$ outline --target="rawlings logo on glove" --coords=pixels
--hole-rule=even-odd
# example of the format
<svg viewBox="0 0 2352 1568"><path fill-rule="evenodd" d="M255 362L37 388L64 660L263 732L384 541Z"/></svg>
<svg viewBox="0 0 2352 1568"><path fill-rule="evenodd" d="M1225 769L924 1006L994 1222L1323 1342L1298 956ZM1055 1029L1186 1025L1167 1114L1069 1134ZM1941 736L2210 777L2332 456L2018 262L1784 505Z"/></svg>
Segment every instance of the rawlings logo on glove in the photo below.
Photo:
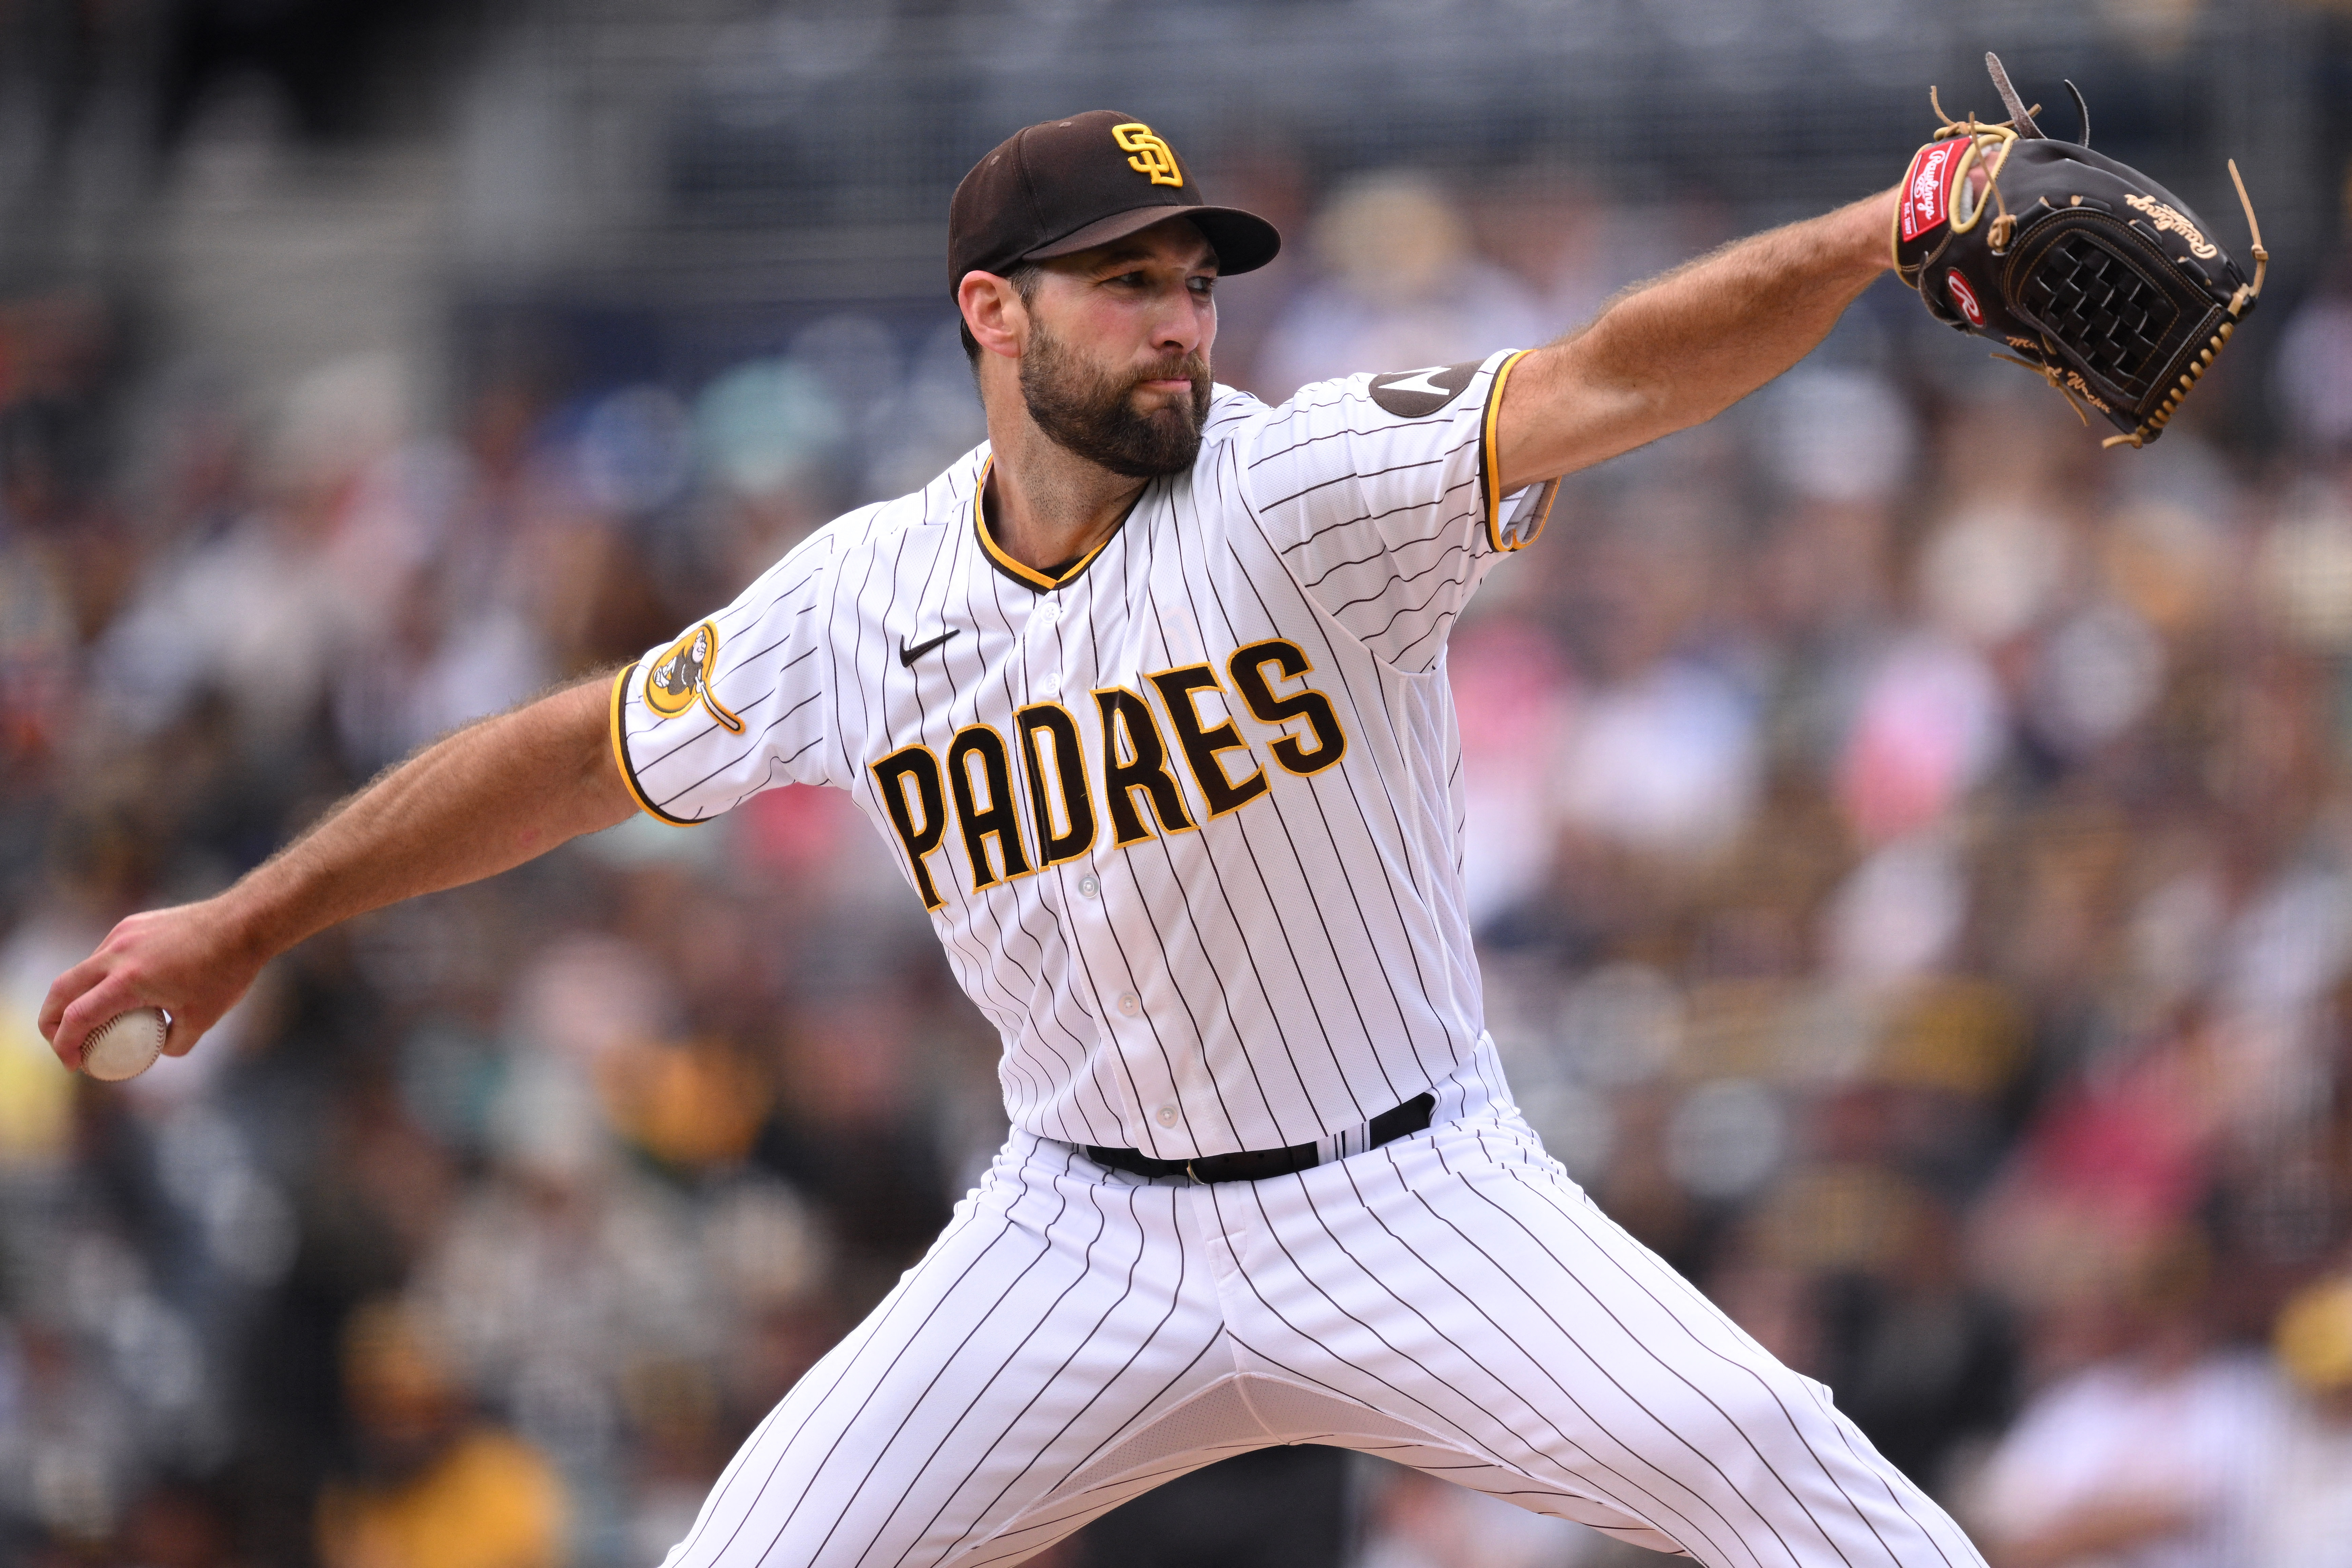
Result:
<svg viewBox="0 0 2352 1568"><path fill-rule="evenodd" d="M1945 221L1949 177L1958 162L1961 144L1948 141L1929 143L1916 153L1906 184L1906 193L1902 214L1902 238L1912 240Z"/></svg>
<svg viewBox="0 0 2352 1568"><path fill-rule="evenodd" d="M1982 329L1985 320L1982 310L1962 274L1955 268L1947 273L1947 290L1951 296L1954 303L1967 318L1972 328Z"/></svg>

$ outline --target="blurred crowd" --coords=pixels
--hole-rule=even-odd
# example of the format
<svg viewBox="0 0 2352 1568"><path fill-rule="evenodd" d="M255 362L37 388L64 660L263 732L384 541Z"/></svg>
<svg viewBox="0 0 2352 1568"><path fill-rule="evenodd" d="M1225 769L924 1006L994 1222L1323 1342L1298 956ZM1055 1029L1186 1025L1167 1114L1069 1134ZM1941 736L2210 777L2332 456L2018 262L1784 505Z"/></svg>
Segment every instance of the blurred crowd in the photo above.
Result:
<svg viewBox="0 0 2352 1568"><path fill-rule="evenodd" d="M897 864L839 795L785 788L690 833L638 819L489 882L357 920L288 954L196 1054L114 1088L64 1075L32 1026L43 991L128 911L216 891L374 773L442 731L667 641L837 509L914 487L983 435L953 325L836 311L699 384L583 384L559 353L484 353L453 395L384 354L327 363L263 406L205 363L156 361L123 299L69 288L0 299L0 1558L34 1564L499 1568L658 1562L738 1439L921 1248L1003 1136L992 1037L952 986ZM1973 359L1888 282L1805 365L1717 422L1570 481L1542 544L1496 572L1452 644L1489 1019L1526 1112L1574 1175L1963 1517L2001 1568L2323 1568L2352 1558L2352 278L2301 303L2268 358L2226 358L2157 447L2106 453L2044 387ZM1291 259L1227 290L1220 377L1274 398L1321 376L1454 362L1587 320L1613 288L1727 237L1718 211L1614 208L1556 182L1460 189L1391 171L1318 193L1255 191L1295 236ZM1356 1471L1360 1561L1383 1568L1565 1568L1630 1551L1402 1471Z"/></svg>

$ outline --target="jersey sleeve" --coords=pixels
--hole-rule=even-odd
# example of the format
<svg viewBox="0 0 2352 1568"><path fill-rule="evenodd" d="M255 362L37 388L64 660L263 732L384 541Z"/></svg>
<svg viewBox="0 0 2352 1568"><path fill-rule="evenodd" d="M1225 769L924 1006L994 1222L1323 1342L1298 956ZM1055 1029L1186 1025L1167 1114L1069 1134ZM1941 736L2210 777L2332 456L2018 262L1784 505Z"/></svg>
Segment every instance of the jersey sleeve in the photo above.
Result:
<svg viewBox="0 0 2352 1568"><path fill-rule="evenodd" d="M828 784L828 659L822 647L835 542L826 530L789 552L723 610L643 656L617 677L611 696L611 734L616 763L637 805L661 821L685 826L708 820L762 789L791 783Z"/></svg>
<svg viewBox="0 0 2352 1568"><path fill-rule="evenodd" d="M1257 425L1244 447L1244 487L1258 521L1298 583L1331 616L1382 659L1412 670L1433 665L1450 626L1487 569L1502 555L1531 542L1540 531L1557 489L1557 480L1497 496L1492 430L1503 387L1523 352L1500 352L1480 361L1380 374L1362 374L1307 386Z"/></svg>

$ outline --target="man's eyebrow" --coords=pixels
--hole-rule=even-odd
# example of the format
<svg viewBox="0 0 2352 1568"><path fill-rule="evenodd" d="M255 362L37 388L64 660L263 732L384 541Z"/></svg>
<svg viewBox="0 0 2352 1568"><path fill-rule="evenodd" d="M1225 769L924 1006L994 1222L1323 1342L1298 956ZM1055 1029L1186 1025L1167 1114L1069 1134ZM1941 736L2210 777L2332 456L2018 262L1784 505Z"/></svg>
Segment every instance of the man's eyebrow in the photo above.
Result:
<svg viewBox="0 0 2352 1568"><path fill-rule="evenodd" d="M1089 269L1123 266L1136 261L1156 259L1159 252L1152 246L1123 240L1109 243L1088 265ZM1186 266L1203 266L1213 272L1218 268L1218 258L1213 249L1205 249L1197 259L1186 262Z"/></svg>

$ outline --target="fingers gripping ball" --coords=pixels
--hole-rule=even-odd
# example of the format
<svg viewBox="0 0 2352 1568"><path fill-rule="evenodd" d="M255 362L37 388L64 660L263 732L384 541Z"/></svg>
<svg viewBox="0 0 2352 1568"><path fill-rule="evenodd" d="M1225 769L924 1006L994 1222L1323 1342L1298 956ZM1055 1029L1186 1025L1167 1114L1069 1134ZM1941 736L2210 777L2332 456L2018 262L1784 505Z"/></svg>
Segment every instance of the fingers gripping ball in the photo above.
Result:
<svg viewBox="0 0 2352 1568"><path fill-rule="evenodd" d="M2267 258L2242 183L2230 165L2247 219L2254 269L2250 281L2184 202L2137 171L2089 149L2086 108L2081 143L2045 136L1993 56L1987 64L2011 118L2000 122L1945 120L1935 138L1916 153L1901 189L1893 237L1897 270L1940 321L2004 345L2006 358L2044 376L2078 411L2094 407L2121 431L2105 443L2137 447L2156 439L2260 296Z"/></svg>
<svg viewBox="0 0 2352 1568"><path fill-rule="evenodd" d="M159 1058L166 1037L168 1019L162 1010L152 1007L139 1007L121 1013L91 1033L84 1042L81 1071L89 1077L104 1081L119 1081L133 1078L147 1070Z"/></svg>

